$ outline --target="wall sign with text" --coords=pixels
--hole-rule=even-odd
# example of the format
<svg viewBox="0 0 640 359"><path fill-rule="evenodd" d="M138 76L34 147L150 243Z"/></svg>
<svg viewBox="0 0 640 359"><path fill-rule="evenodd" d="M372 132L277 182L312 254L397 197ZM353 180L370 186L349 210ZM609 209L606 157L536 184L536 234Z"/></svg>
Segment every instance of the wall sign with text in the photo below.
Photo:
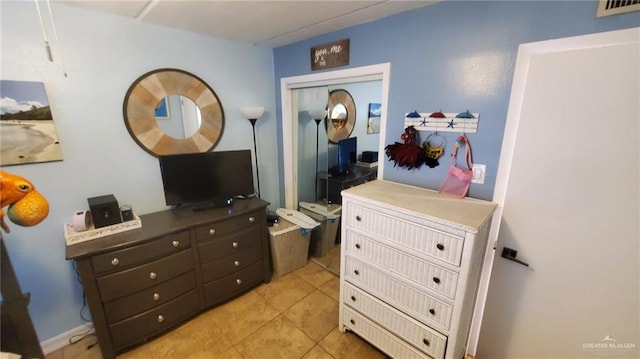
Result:
<svg viewBox="0 0 640 359"><path fill-rule="evenodd" d="M311 66L311 70L317 70L340 66L344 66L349 64L349 39L344 39L338 41L317 46L311 48L310 54Z"/></svg>

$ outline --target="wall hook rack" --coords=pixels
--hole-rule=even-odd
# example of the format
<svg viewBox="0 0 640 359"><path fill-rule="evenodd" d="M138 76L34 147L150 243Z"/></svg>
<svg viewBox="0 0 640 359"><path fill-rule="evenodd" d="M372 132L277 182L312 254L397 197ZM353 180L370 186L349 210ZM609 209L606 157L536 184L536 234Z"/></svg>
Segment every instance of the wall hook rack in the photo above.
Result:
<svg viewBox="0 0 640 359"><path fill-rule="evenodd" d="M405 114L405 118L404 127L413 126L418 131L454 132L465 133L477 133L479 118L479 113L472 113L468 111L453 113L431 112L420 112L415 111Z"/></svg>

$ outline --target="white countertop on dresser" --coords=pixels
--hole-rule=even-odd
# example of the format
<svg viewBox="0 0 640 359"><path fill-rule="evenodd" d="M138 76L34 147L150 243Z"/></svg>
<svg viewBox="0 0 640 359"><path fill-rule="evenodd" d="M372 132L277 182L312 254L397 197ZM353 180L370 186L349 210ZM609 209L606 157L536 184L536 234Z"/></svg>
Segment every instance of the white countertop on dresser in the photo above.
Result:
<svg viewBox="0 0 640 359"><path fill-rule="evenodd" d="M433 190L381 180L375 180L342 191L342 197L365 196L367 199L360 199L383 206L387 204L400 207L406 209L408 214L418 213L430 217L434 222L456 227L475 233L482 224L489 219L491 215L497 207L497 203L467 197L462 199L439 193ZM416 202L417 198L424 199Z"/></svg>

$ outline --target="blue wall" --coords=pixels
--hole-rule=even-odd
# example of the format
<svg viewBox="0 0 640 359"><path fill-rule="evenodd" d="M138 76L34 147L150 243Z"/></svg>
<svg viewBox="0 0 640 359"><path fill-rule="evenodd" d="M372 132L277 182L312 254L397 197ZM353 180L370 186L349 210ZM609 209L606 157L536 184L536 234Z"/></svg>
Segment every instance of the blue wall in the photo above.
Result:
<svg viewBox="0 0 640 359"><path fill-rule="evenodd" d="M11 233L3 236L23 291L32 293L29 308L40 340L45 341L83 324L79 314L82 304L82 287L78 282L70 261L65 260L65 242L62 224L70 222L73 212L88 207L86 198L113 193L121 204L131 204L138 215L166 209L157 159L148 154L133 141L124 124L122 109L125 94L133 81L146 72L159 68L179 68L197 75L210 85L219 97L225 112L225 127L222 137L215 150L253 149L250 123L240 115L239 107L258 105L266 107L265 114L256 125L260 167L262 197L278 206L279 197L272 49L229 41L147 24L131 19L93 12L52 2L52 8L64 57L64 63L58 55L58 48L48 21L47 7L41 5L55 62L47 61L42 33L33 1L1 1L1 79L44 82L63 153L63 161L6 167L2 169L27 177L48 200L51 208L49 216L37 226L26 228L10 223Z"/></svg>
<svg viewBox="0 0 640 359"><path fill-rule="evenodd" d="M414 110L428 112L441 110L445 112L461 112L467 110L480 113L479 133L468 135L473 151L474 162L488 165L485 184L471 184L470 196L483 199L492 199L518 44L524 43L632 27L640 25L640 15L636 13L596 19L597 1L445 1L433 5L275 49L274 58L276 79L310 73L309 49L314 46L346 38L350 39L350 67L390 62L391 66L386 145L399 140L404 128L404 114ZM385 179L437 190L444 179L449 164L448 157L442 157L438 167L431 169L425 166L418 170L395 169L390 161L385 168ZM280 106L280 86L276 80L276 104ZM448 134L448 152L457 135ZM278 107L278 118L282 111Z"/></svg>

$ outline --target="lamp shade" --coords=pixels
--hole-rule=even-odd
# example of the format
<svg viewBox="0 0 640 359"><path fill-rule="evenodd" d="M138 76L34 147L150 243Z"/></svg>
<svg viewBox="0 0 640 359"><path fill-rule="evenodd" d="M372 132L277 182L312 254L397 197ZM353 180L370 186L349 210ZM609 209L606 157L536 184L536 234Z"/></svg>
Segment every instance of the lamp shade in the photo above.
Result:
<svg viewBox="0 0 640 359"><path fill-rule="evenodd" d="M324 110L312 110L308 112L313 120L318 119L323 119L325 118L327 114L327 110L322 109Z"/></svg>
<svg viewBox="0 0 640 359"><path fill-rule="evenodd" d="M240 110L243 116L248 119L258 119L263 115L264 111L264 107L241 107Z"/></svg>

